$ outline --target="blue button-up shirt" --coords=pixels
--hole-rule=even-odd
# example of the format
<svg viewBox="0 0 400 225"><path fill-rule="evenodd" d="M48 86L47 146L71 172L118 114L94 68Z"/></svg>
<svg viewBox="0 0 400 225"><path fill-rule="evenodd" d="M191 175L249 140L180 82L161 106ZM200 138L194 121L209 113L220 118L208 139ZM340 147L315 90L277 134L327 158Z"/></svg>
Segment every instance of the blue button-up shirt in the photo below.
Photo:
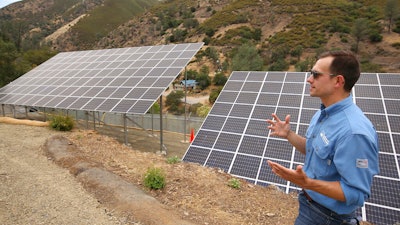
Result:
<svg viewBox="0 0 400 225"><path fill-rule="evenodd" d="M379 151L377 134L372 124L359 108L352 101L351 95L345 99L326 108L322 105L320 110L313 116L306 134L306 155L305 164L303 168L305 172L310 178L327 181L339 181L347 201L342 202L309 190L307 192L313 200L339 214L348 214L353 212L359 207L363 206L364 202L370 195L373 176L379 173L378 151Z"/></svg>

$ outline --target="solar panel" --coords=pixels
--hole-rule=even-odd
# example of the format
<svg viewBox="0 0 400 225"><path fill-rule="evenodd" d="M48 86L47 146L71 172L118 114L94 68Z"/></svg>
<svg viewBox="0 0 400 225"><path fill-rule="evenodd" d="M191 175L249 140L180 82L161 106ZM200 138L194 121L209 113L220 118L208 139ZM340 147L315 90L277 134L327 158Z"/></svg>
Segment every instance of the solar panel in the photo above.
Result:
<svg viewBox="0 0 400 225"><path fill-rule="evenodd" d="M187 44L180 44L111 49L68 52L60 53L30 71L6 86L0 89L0 104L19 105L38 107L67 109L135 114L145 114L202 46L204 43L191 43Z"/></svg>
<svg viewBox="0 0 400 225"><path fill-rule="evenodd" d="M266 120L271 118L271 113L277 113L281 118L290 113L292 129L304 136L312 116L321 107L319 98L310 97L308 93L307 73L295 72L233 72L191 144L183 157L183 161L199 163L204 166L217 167L233 175L247 180L252 183L262 185L275 185L289 192L298 189L296 185L280 178L273 173L265 161L269 159L276 161L289 168L295 169L297 165L303 164L304 156L298 153L288 141L275 136L269 136ZM361 108L377 129L380 145L380 174L375 176L372 188L372 195L361 212L364 218L375 224L396 224L400 222L400 121L400 74L374 73L363 73L360 79L353 89L353 100Z"/></svg>

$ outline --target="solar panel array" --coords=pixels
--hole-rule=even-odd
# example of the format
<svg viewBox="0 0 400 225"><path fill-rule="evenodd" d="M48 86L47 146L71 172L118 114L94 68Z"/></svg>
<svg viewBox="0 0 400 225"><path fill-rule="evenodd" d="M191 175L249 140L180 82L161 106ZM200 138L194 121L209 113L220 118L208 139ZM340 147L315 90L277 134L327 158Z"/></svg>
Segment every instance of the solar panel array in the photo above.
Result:
<svg viewBox="0 0 400 225"><path fill-rule="evenodd" d="M291 114L292 129L304 136L313 115L321 107L319 98L310 97L308 93L309 85L306 81L309 73L289 72L233 72L184 156L183 161L198 163L205 166L218 167L233 175L247 180L252 183L262 185L275 185L289 192L299 188L295 185L275 175L267 164L267 159L273 160L289 168L295 169L297 165L302 165L304 161L304 156L297 152L287 140L274 136L270 136L266 119L271 119L271 113L277 113L279 117L284 118L287 114ZM363 73L359 81L353 89L353 99L375 126L379 135L380 147L380 174L373 179L372 194L362 211L363 218L375 224L395 224L400 222L400 88L400 74L387 74Z"/></svg>
<svg viewBox="0 0 400 225"><path fill-rule="evenodd" d="M6 86L0 89L0 103L4 104L51 108L71 109L76 110L109 112L133 114L144 114L162 94L203 45L203 43L190 43L188 44L181 44L125 48L68 52L60 53L35 68Z"/></svg>

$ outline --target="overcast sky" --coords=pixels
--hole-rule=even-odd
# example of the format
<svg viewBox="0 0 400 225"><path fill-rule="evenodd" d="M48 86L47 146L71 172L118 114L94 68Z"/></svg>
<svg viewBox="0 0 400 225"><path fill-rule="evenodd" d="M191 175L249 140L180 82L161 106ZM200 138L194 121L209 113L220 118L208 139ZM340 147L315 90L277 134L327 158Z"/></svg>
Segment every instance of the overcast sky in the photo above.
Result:
<svg viewBox="0 0 400 225"><path fill-rule="evenodd" d="M0 0L0 8L2 8L12 3L17 2L22 0Z"/></svg>

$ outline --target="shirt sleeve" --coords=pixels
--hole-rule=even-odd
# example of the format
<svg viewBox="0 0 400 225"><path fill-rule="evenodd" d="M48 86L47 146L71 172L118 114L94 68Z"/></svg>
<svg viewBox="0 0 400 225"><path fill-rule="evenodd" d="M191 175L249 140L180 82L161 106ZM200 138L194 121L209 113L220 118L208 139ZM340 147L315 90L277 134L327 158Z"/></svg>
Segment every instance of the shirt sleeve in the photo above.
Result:
<svg viewBox="0 0 400 225"><path fill-rule="evenodd" d="M362 205L365 200L369 198L373 176L379 172L378 149L376 141L365 135L361 134L353 134L347 136L339 143L338 143L334 158L334 162L341 177L340 183L345 196L347 205L353 204Z"/></svg>

